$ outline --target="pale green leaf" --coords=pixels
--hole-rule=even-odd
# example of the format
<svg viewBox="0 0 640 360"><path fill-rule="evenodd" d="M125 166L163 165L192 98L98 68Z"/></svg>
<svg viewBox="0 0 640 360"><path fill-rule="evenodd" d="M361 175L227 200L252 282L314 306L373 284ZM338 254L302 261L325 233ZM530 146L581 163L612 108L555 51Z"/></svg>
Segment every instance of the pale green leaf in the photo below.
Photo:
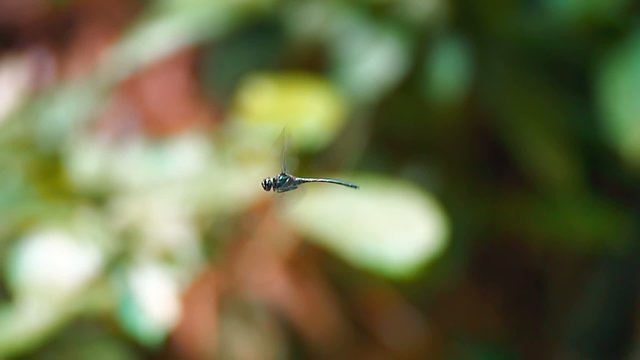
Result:
<svg viewBox="0 0 640 360"><path fill-rule="evenodd" d="M341 88L353 101L366 104L377 100L397 85L408 70L413 49L408 35L400 29L388 24L375 22L357 11L346 8L337 14L331 28L332 32L329 41L330 50L333 58L332 70L334 78Z"/></svg>
<svg viewBox="0 0 640 360"><path fill-rule="evenodd" d="M445 213L433 198L423 191L410 184L395 180L364 177L357 182L362 187L357 190L326 184L307 184L307 195L285 212L287 219L298 229L316 243L334 252L356 266L391 277L406 277L413 274L428 262L438 256L446 245L448 232L448 223Z"/></svg>
<svg viewBox="0 0 640 360"><path fill-rule="evenodd" d="M302 73L291 73L269 74L265 73L252 76L242 83L236 96L233 117L243 124L255 127L270 129L270 134L273 139L286 128L291 140L301 147L306 147L310 149L317 149L327 145L344 123L346 114L346 105L343 99L331 83L319 77Z"/></svg>
<svg viewBox="0 0 640 360"><path fill-rule="evenodd" d="M604 127L608 134L610 140L613 144L629 162L638 165L640 161L640 100L639 96L640 92L640 30L635 35L616 49L603 64L600 75L599 92L604 118Z"/></svg>
<svg viewBox="0 0 640 360"><path fill-rule="evenodd" d="M438 40L433 46L423 65L424 76L423 83L423 90L426 96L431 100L437 103L442 103L449 104L461 101L468 91L471 80L473 67L469 46L464 39L454 36L447 36Z"/></svg>

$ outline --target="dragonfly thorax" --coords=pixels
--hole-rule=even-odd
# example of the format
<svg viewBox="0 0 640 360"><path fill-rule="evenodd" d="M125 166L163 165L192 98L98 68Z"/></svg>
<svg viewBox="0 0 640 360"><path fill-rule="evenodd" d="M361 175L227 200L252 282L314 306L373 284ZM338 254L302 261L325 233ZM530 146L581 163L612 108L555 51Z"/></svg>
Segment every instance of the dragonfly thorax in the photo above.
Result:
<svg viewBox="0 0 640 360"><path fill-rule="evenodd" d="M284 172L274 177L264 179L261 184L264 190L267 191L273 190L275 192L284 192L292 190L296 188L300 183L297 178Z"/></svg>

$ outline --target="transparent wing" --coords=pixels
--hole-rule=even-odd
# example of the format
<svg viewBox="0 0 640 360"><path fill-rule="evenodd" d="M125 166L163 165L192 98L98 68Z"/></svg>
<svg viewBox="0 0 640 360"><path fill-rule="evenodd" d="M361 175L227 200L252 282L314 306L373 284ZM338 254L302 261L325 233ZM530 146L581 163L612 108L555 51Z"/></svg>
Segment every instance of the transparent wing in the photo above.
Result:
<svg viewBox="0 0 640 360"><path fill-rule="evenodd" d="M295 167L297 166L297 162L295 158L292 160L290 153L291 148L292 144L291 139L289 133L285 127L282 131L277 141L281 148L281 172L287 173L289 174L291 170L295 171Z"/></svg>
<svg viewBox="0 0 640 360"><path fill-rule="evenodd" d="M280 212L293 208L296 204L300 203L300 199L306 194L306 190L301 187L293 191L289 191L275 194L274 205ZM286 128L283 128L282 132L279 138L279 142L281 143L281 172L288 174L291 166L296 167L297 162L294 158L293 165L291 163L289 154L290 146L290 138L289 133Z"/></svg>
<svg viewBox="0 0 640 360"><path fill-rule="evenodd" d="M281 134L282 149L281 158L281 172L286 174L288 170L287 165L288 142L288 135L286 129L287 128L284 128Z"/></svg>

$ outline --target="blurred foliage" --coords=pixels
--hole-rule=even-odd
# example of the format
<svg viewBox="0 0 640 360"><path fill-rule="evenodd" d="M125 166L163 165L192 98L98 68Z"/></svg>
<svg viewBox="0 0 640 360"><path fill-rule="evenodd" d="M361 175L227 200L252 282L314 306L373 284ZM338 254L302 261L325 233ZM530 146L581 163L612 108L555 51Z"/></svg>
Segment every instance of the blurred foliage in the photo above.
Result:
<svg viewBox="0 0 640 360"><path fill-rule="evenodd" d="M546 1L385 0L105 1L8 0L0 2L0 359L135 359L139 358L216 359L345 358L370 359L637 358L640 354L639 290L640 146L640 6L629 0ZM283 128L290 138L285 156L293 174L338 177L359 183L359 191L314 183L285 196L261 191L260 180L277 174L282 165Z"/></svg>

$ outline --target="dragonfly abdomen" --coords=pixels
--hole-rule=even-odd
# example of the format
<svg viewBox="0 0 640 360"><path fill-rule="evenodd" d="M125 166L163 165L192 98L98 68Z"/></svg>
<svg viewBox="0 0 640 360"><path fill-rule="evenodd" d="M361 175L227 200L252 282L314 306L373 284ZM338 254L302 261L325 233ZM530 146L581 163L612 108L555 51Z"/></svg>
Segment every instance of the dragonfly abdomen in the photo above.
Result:
<svg viewBox="0 0 640 360"><path fill-rule="evenodd" d="M297 180L301 183L319 182L326 183L336 184L355 189L359 189L359 186L355 184L346 182L341 180L328 178L297 178Z"/></svg>

